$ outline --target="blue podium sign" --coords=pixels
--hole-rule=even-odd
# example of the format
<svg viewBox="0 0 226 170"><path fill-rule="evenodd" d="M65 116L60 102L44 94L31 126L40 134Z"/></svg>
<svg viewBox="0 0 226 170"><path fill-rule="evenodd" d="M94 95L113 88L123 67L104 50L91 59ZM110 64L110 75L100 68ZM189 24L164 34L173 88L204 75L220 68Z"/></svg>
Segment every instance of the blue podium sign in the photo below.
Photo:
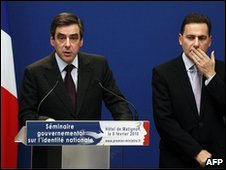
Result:
<svg viewBox="0 0 226 170"><path fill-rule="evenodd" d="M26 144L29 145L52 145L50 146L57 145L118 145L116 146L125 145L145 146L149 145L149 133L150 125L149 121L50 121L26 121Z"/></svg>

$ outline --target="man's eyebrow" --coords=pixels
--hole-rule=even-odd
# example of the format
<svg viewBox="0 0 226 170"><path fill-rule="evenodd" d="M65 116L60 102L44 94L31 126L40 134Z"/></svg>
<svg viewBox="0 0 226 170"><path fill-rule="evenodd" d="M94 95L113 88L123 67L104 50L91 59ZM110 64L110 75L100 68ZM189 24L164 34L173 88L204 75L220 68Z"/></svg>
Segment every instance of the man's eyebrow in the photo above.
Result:
<svg viewBox="0 0 226 170"><path fill-rule="evenodd" d="M198 35L190 34L185 35L187 36L200 37L207 37L207 35Z"/></svg>
<svg viewBox="0 0 226 170"><path fill-rule="evenodd" d="M66 34L64 34L59 32L58 34L57 32L57 37L58 35L62 36L66 36ZM70 36L76 36L80 34L77 33L73 33L73 34L68 35Z"/></svg>
<svg viewBox="0 0 226 170"><path fill-rule="evenodd" d="M61 33L57 33L57 36L67 36L65 34Z"/></svg>
<svg viewBox="0 0 226 170"><path fill-rule="evenodd" d="M71 34L68 36L76 36L80 34L77 33L73 33L75 34Z"/></svg>

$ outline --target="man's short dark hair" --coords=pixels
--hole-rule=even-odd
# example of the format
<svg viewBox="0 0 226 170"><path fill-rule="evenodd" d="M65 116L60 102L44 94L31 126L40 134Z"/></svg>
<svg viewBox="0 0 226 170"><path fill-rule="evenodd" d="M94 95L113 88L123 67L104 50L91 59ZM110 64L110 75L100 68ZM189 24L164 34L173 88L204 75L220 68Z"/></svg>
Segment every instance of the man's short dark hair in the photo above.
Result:
<svg viewBox="0 0 226 170"><path fill-rule="evenodd" d="M56 29L58 27L64 26L68 26L73 24L77 24L80 30L80 35L82 40L83 36L84 30L84 25L82 20L78 17L75 15L71 13L69 13L63 12L65 13L61 13L54 17L54 18L51 24L50 33L53 38L54 38Z"/></svg>
<svg viewBox="0 0 226 170"><path fill-rule="evenodd" d="M203 23L207 24L208 28L208 32L209 36L211 35L211 31L212 27L210 19L206 16L196 13L191 13L187 15L186 15L181 26L181 28L180 33L183 34L184 32L185 25L192 23Z"/></svg>

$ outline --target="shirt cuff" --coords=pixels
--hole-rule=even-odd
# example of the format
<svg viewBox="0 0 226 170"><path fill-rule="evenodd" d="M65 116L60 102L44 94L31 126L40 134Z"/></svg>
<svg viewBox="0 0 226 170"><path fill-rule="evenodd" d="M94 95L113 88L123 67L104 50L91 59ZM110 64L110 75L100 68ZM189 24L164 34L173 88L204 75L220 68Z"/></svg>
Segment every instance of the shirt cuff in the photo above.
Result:
<svg viewBox="0 0 226 170"><path fill-rule="evenodd" d="M207 86L212 79L216 74L216 73L208 79L205 80L205 86Z"/></svg>

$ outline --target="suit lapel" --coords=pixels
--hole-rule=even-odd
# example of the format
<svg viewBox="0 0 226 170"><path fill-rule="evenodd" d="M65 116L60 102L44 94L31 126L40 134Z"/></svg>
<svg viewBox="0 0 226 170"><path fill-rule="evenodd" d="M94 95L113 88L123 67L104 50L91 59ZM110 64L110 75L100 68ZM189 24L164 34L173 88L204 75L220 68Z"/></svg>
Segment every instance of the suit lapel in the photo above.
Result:
<svg viewBox="0 0 226 170"><path fill-rule="evenodd" d="M53 53L53 54L50 55L49 60L46 64L45 67L46 71L45 71L44 75L49 82L52 88L54 86L58 79L59 81L59 82L54 91L55 92L57 96L65 106L70 113L73 113L72 105L70 103L70 99L67 95L67 92L62 79L61 74L59 70L58 66Z"/></svg>
<svg viewBox="0 0 226 170"><path fill-rule="evenodd" d="M205 84L204 84L206 79L203 75L202 84L202 88L201 97L201 101L200 106L201 104L200 109L200 117L202 118L203 117L203 113L205 113L205 110L206 106L205 108L206 102L205 103L206 99L207 95L206 97Z"/></svg>
<svg viewBox="0 0 226 170"><path fill-rule="evenodd" d="M92 76L92 71L93 69L89 58L87 58L87 56L82 53L79 53L78 57L79 61L78 79L77 96L77 114L81 113L80 112L81 107L89 84Z"/></svg>

